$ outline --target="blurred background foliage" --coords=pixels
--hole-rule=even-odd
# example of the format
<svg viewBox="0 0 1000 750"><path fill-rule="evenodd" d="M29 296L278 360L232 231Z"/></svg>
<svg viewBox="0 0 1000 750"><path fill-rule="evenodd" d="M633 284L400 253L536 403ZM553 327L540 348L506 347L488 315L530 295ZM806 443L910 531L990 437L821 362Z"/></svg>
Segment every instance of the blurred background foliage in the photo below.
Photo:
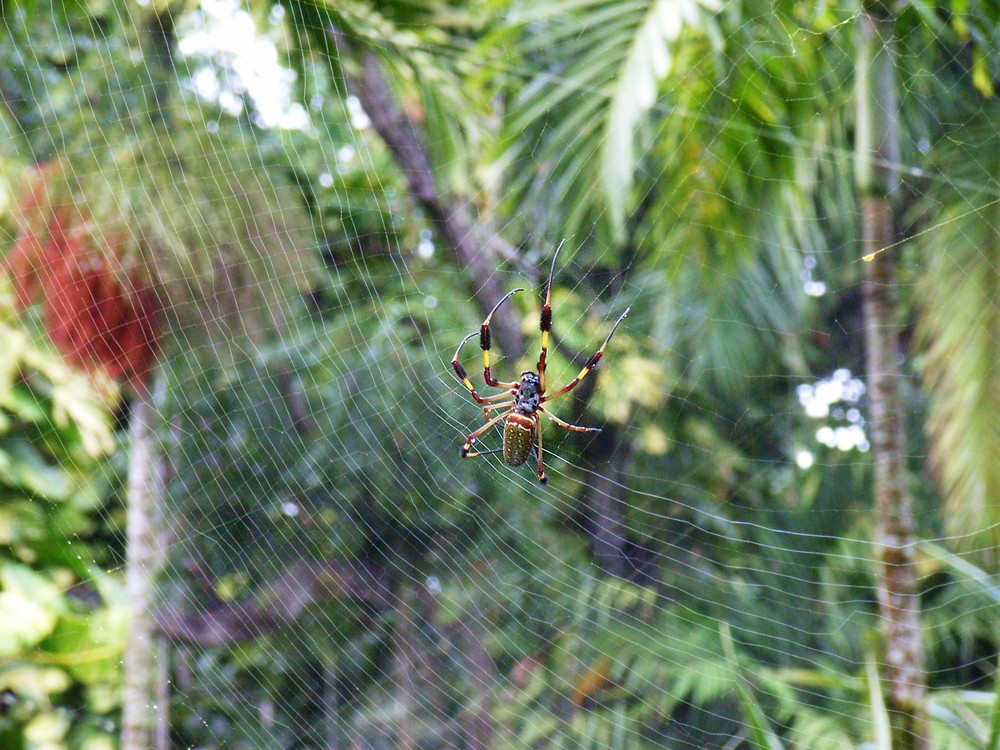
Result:
<svg viewBox="0 0 1000 750"><path fill-rule="evenodd" d="M856 199L852 182L854 3L567 0L563 2L257 2L235 5L5 0L0 54L0 248L9 259L32 219L23 202L31 170L50 162L49 202L57 209L72 198L96 251L135 263L164 296L172 337L157 367L167 564L157 583L164 718L177 748L874 748L885 709L872 676L878 637L870 453L861 442L866 415ZM991 0L912 1L897 7L903 126L901 240L898 256L910 485L923 546L918 570L935 748L996 748L998 456L996 105L1000 11ZM0 745L19 749L117 748L123 616L122 434L132 403L70 369L46 344L36 309L20 309L4 286L0 333ZM540 275L560 238L570 238L555 277L551 380L569 381L625 306L633 309L589 383L553 409L564 419L605 428L598 437L545 432L550 486L492 460L459 461L457 448L482 417L448 367L455 345L479 325L479 279L449 247L429 201L358 101L375 69L423 148L442 207L466 212L510 245L488 257L505 288L529 287L510 307L529 349L519 360L495 349L495 374L535 367ZM220 17L250 24L288 71L293 126L276 126L235 51L183 45ZM462 361L479 384L475 346Z"/></svg>
<svg viewBox="0 0 1000 750"><path fill-rule="evenodd" d="M54 351L38 341L37 333L16 318L12 290L4 279L0 288L0 483L0 676L3 710L0 720L0 740L6 748L53 747L114 747L121 672L122 631L124 627L123 592L118 570L121 559L120 514L116 501L117 471L107 458L115 449L111 417L99 394L85 375L70 369Z"/></svg>

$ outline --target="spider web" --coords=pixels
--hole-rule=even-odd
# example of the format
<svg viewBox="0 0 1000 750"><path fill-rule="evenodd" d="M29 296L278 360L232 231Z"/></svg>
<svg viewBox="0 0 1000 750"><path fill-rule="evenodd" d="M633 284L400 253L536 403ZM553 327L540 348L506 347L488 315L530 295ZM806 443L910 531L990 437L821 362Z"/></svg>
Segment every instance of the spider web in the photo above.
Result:
<svg viewBox="0 0 1000 750"><path fill-rule="evenodd" d="M165 109L190 140L137 141L155 175L188 184L171 166L183 157L204 160L223 189L185 192L142 269L191 294L164 293L163 341L150 395L163 562L156 579L157 716L177 748L835 748L880 747L886 714L878 694L878 569L860 280L862 263L852 161L853 109L833 106L830 93L851 80L853 9L799 9L801 28L769 40L766 22L733 4L649 3L650 23L633 31L637 47L661 40L673 57L627 63L620 94L608 94L573 66L598 63L545 12L498 4L496 25L509 43L449 38L473 5L240 6L220 0L176 11L170 74L181 83ZM914 2L899 17L904 146L891 168L903 181L897 259L908 484L919 538L921 625L931 693L932 747L984 747L995 716L995 493L989 459L996 456L995 374L996 270L996 155L973 147L996 139L990 39L976 36L999 11L984 1L948 25L945 10ZM37 118L20 123L30 138L68 156L69 176L93 191L101 178L123 217L127 179L113 160L87 161L129 127L164 71L141 57L142 37L121 30L150 16L142 4L88 9L93 28L68 27L45 5L48 30L38 48L17 47ZM558 241L548 390L572 381L626 307L632 309L593 372L552 411L602 433L574 435L544 423L545 484L495 455L462 460L458 449L484 418L450 368L453 351L503 293L522 286L494 328L493 377L510 381L537 362L544 275ZM121 726L117 691L99 695L81 671L62 689L23 691L12 667L0 669L11 698L36 719L19 747L115 747ZM124 553L128 426L143 397L128 396L118 407L121 446L100 468L104 493L86 542L112 581L88 607L124 613ZM634 175L620 190L639 196L618 230L604 190L617 172L599 164L608 133L586 106L526 117L538 91L629 99L616 126L636 129ZM369 73L367 50L377 52L395 115L425 138L444 219L412 195L417 174L387 142L356 89ZM758 38L740 89L706 73L713 49L687 40L734 29ZM101 129L85 118L87 81L117 79L129 97ZM473 133L454 84L482 86L471 71L506 83ZM24 171L33 157L8 119L0 141L4 162ZM606 3L566 3L566 18L594 13L586 32L619 22ZM17 242L20 182L9 177L3 209L12 245ZM488 395L475 336L460 357L480 395ZM79 640L81 654L101 636L120 654L123 629L111 621ZM944 92L919 54L926 47L943 81L963 80L962 94ZM203 256L248 263L228 276L196 264ZM477 255L465 257L443 226L457 220ZM288 263L234 251L239 245L279 248ZM819 34L837 50L822 61L804 58ZM422 66L453 64L465 77L398 62L408 49ZM130 55L150 77L132 83L120 73ZM946 391L984 400L980 412L943 397ZM447 188L480 188L477 201L452 201ZM786 178L799 187L781 200L766 185ZM122 227L98 226L93 234L112 247ZM499 427L479 439L483 451L502 447ZM338 39L325 15L358 24ZM203 253L168 255L171 236ZM798 116L802 124L776 129L768 115ZM944 58L961 36L977 51ZM948 457L969 450L980 475ZM57 629L48 640L68 646L78 634ZM139 218L131 233L139 248L150 234ZM214 231L212 221L248 232L239 238ZM453 26L421 28L438 10ZM698 11L725 21L698 31ZM771 90L795 103L774 114ZM97 581L76 572L62 591ZM516 33L503 26L519 12L529 17ZM962 494L966 475L988 488ZM229 288L202 283L213 271ZM227 193L260 197L228 204Z"/></svg>

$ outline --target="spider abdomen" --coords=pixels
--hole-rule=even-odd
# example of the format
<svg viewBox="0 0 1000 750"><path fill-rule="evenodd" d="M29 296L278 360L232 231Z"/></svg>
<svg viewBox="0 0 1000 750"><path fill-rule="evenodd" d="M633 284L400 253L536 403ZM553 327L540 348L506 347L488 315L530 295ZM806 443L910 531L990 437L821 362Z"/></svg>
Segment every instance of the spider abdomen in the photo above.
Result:
<svg viewBox="0 0 1000 750"><path fill-rule="evenodd" d="M534 418L513 412L507 419L504 426L503 441L503 461L512 466L519 466L525 463L534 443L536 424Z"/></svg>

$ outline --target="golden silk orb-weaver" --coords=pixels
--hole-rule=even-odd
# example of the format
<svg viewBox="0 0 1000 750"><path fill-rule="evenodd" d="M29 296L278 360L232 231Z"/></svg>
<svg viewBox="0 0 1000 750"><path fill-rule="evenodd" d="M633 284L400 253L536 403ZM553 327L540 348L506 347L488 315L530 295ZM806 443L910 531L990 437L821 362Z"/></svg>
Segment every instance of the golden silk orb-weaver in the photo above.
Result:
<svg viewBox="0 0 1000 750"><path fill-rule="evenodd" d="M626 309L617 321L598 351L590 358L575 379L557 391L547 395L545 375L548 340L552 322L551 293L556 261L562 242L554 253L540 319L541 349L536 371L523 371L518 382L497 381L492 375L490 368L490 323L493 316L504 302L523 289L514 289L503 297L485 318L478 333L483 354L484 378L487 385L504 389L503 393L485 397L479 395L458 359L463 346L477 333L467 335L459 345L452 361L452 365L458 377L476 402L482 405L487 423L468 436L460 452L463 458L502 453L503 461L512 466L519 466L525 463L537 439L537 478L543 483L548 482L543 465L541 420L538 414L543 414L564 429L575 432L596 432L600 429L569 424L548 411L543 405L572 391L599 362L611 338L631 309ZM502 449L482 451L472 450L478 438L490 428L503 421ZM504 410L492 419L491 411Z"/></svg>

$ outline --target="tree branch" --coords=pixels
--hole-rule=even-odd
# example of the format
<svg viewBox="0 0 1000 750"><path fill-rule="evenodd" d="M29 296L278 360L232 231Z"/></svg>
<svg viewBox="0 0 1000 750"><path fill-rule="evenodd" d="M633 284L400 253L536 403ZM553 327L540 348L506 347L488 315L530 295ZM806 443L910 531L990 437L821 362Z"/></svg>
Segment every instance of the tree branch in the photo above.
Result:
<svg viewBox="0 0 1000 750"><path fill-rule="evenodd" d="M266 585L250 599L239 602L226 602L215 596L213 580L199 566L189 566L194 576L207 595L208 605L198 612L179 606L163 605L156 613L156 625L160 633L174 641L186 642L204 646L215 646L246 642L295 620L309 605L326 600L349 599L365 604L372 609L382 609L390 605L391 595L386 573L376 566L340 559L327 561L300 563L289 568L279 577Z"/></svg>
<svg viewBox="0 0 1000 750"><path fill-rule="evenodd" d="M508 243L497 240L494 235L472 217L468 200L444 197L437 187L433 169L418 127L395 101L373 53L362 52L360 75L343 71L349 91L357 97L377 133L385 143L405 177L409 191L425 211L439 234L451 249L460 266L469 271L475 280L474 297L483 318L506 291L487 249L492 247L507 259L516 258L516 253ZM506 307L496 312L491 328L495 339L508 357L518 359L526 353L525 342L512 308ZM339 52L352 51L348 41L335 25L330 24L327 31L332 43Z"/></svg>

